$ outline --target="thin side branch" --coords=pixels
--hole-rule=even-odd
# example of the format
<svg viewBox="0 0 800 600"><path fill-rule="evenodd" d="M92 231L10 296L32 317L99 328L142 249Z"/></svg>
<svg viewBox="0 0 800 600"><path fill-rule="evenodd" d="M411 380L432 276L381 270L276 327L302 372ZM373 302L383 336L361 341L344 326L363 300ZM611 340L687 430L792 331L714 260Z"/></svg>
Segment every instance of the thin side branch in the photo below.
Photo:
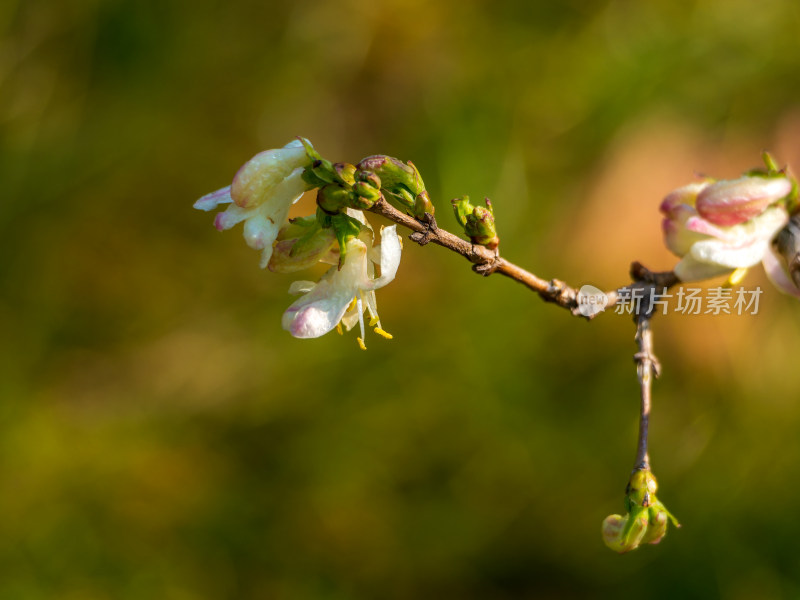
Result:
<svg viewBox="0 0 800 600"><path fill-rule="evenodd" d="M570 311L574 315L589 319L593 317L580 314L578 302L578 290L557 279L546 280L501 257L498 252L465 240L439 227L433 215L426 213L426 221L421 221L394 208L382 198L369 210L411 230L410 240L422 245L433 243L446 248L463 256L473 263L473 270L485 276L496 272L520 283L538 294L544 300L555 304ZM608 292L608 307L612 306L630 291L639 288L651 293L664 288L669 288L680 281L672 272L651 272L636 261L631 267L631 276L635 283Z"/></svg>
<svg viewBox="0 0 800 600"><path fill-rule="evenodd" d="M648 442L649 420L651 405L651 393L652 379L660 374L660 365L653 351L653 337L650 325L652 313L645 310L635 316L637 328L635 339L638 347L638 352L633 356L637 366L637 374L640 387L640 412L639 431L636 458L634 464L634 470L650 469L648 450Z"/></svg>

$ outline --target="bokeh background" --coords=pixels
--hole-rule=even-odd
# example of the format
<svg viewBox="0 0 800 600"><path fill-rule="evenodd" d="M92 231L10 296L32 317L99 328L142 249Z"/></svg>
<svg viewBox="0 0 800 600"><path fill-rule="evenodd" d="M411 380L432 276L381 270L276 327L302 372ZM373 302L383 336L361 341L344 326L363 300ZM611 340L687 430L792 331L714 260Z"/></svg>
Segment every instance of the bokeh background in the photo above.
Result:
<svg viewBox="0 0 800 600"><path fill-rule="evenodd" d="M256 152L306 135L328 159L353 161L378 152L413 160L421 170L443 225L453 228L448 200L462 194L494 199L504 255L542 275L611 289L625 282L631 259L665 270L676 262L661 246L658 204L663 194L703 173L729 178L758 163L762 148L800 169L800 6L795 0L515 1L307 0L228 3L217 0L8 0L0 5L0 324L0 599L102 599L621 598L800 598L800 404L800 305L772 289L756 268L744 284L764 288L758 315L702 317L672 314L653 321L664 376L655 385L650 452L662 499L684 524L661 543L621 557L603 547L599 524L608 513L619 512L635 449L638 403L630 318L608 314L588 324L546 304L510 279L476 277L464 260L439 248L407 244L397 279L377 296L390 343L372 335L363 353L352 334L298 342L279 327L292 276L262 272L239 230L218 234L209 215L191 209L195 198L229 183L236 169Z"/></svg>

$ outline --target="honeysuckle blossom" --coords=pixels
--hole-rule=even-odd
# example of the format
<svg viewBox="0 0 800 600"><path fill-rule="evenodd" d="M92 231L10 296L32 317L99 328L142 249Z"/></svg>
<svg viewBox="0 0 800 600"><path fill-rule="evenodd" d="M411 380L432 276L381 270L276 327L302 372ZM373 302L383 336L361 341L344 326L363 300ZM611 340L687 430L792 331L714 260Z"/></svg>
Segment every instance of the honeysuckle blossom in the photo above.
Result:
<svg viewBox="0 0 800 600"><path fill-rule="evenodd" d="M364 310L370 314L370 325L375 326L375 331L385 337L392 338L381 327L376 304L374 291L384 286L393 280L400 262L401 242L394 225L382 229L380 247L370 249L362 239L355 237L348 240L344 262L340 268L333 266L322 277L318 283L303 281L295 282L290 288L290 293L304 293L284 313L282 321L283 328L298 338L317 338L329 332L341 324L349 331L357 321L360 325L359 345L364 349ZM374 278L374 264L380 264L380 276Z"/></svg>
<svg viewBox="0 0 800 600"><path fill-rule="evenodd" d="M757 265L769 254L771 241L787 222L788 215L781 201L792 192L792 181L784 176L770 177L746 176L735 180L693 183L673 191L663 201L659 209L666 216L662 223L666 246L682 259L673 270L683 282L698 281Z"/></svg>
<svg viewBox="0 0 800 600"><path fill-rule="evenodd" d="M269 150L259 153L242 166L236 174L231 185L202 197L194 204L194 208L206 211L212 210L223 204L228 204L227 210L216 215L214 225L220 231L229 229L244 220L244 237L249 247L262 251L260 265L263 269L268 265L279 230L287 222L290 206L299 199L308 187L302 178L303 169L311 162L301 141L295 139L282 148Z"/></svg>

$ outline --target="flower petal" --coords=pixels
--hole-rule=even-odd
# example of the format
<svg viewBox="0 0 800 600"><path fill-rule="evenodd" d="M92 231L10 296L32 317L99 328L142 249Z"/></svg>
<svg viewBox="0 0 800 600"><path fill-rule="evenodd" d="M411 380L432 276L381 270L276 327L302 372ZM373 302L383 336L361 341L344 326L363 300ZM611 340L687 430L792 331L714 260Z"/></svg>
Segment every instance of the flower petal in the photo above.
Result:
<svg viewBox="0 0 800 600"><path fill-rule="evenodd" d="M683 213L675 213L677 218L665 218L662 222L662 228L665 244L669 250L680 257L686 255L690 250L692 245L698 241L706 238L705 234L699 233L691 230L687 225L699 217L691 216L696 214L694 209L685 205L681 205L686 209Z"/></svg>
<svg viewBox="0 0 800 600"><path fill-rule="evenodd" d="M234 177L231 189L231 196L236 204L242 207L251 207L259 205L271 196L275 187L285 179L296 169L304 167L309 161L302 143L298 140L294 140L283 148L267 150L256 155L241 167Z"/></svg>
<svg viewBox="0 0 800 600"><path fill-rule="evenodd" d="M730 226L743 223L761 214L767 207L788 195L793 185L787 177L772 177L746 176L735 180L727 180L715 182L704 189L697 196L696 206L700 216L717 225Z"/></svg>
<svg viewBox="0 0 800 600"><path fill-rule="evenodd" d="M708 279L731 272L731 268L709 263L699 261L689 253L675 266L673 270L675 274L682 282L686 283Z"/></svg>
<svg viewBox="0 0 800 600"><path fill-rule="evenodd" d="M348 242L346 257L341 269L332 266L325 274L320 281L309 293L295 301L285 312L282 319L283 328L297 338L315 338L329 332L339 323L352 300L366 281L366 244L354 238Z"/></svg>
<svg viewBox="0 0 800 600"><path fill-rule="evenodd" d="M271 245L276 237L280 226L276 224L269 218L265 216L262 213L258 212L245 221L243 231L243 235L248 246L254 249L259 250Z"/></svg>
<svg viewBox="0 0 800 600"><path fill-rule="evenodd" d="M215 227L220 231L226 230L231 228L240 222L252 216L254 211L251 209L244 209L232 203L225 211L217 214L214 223Z"/></svg>
<svg viewBox="0 0 800 600"><path fill-rule="evenodd" d="M328 280L323 280L311 290L292 304L285 312L282 318L282 326L296 338L314 338L319 337L334 329L342 318L355 293L354 289L337 288Z"/></svg>
<svg viewBox="0 0 800 600"><path fill-rule="evenodd" d="M672 191L663 200L659 209L662 213L671 218L675 218L673 211L682 205L690 207L694 207L698 194L709 185L708 181L692 183Z"/></svg>
<svg viewBox="0 0 800 600"><path fill-rule="evenodd" d="M318 284L312 281L303 280L299 280L292 283L289 289L289 294L295 295L302 294L309 292Z"/></svg>
<svg viewBox="0 0 800 600"><path fill-rule="evenodd" d="M400 238L396 232L396 225L383 228L381 232L380 260L381 270L381 276L368 282L362 289L369 290L373 290L378 289L386 285L393 280L395 276L400 263L402 247Z"/></svg>
<svg viewBox="0 0 800 600"><path fill-rule="evenodd" d="M788 215L782 206L773 206L745 223L728 227L719 227L699 217L690 217L686 223L687 231L708 235L692 244L689 252L698 262L714 264L729 269L750 267L761 261L768 250L770 241L787 222ZM666 242L679 238L688 243L690 238L686 233L679 230L675 233L666 230L667 225L665 224Z"/></svg>
<svg viewBox="0 0 800 600"><path fill-rule="evenodd" d="M770 241L761 239L753 239L748 243L736 246L731 245L717 239L710 239L697 242L692 246L690 255L701 262L717 265L729 269L750 267L760 263L768 248Z"/></svg>
<svg viewBox="0 0 800 600"><path fill-rule="evenodd" d="M231 187L227 185L227 187L219 189L200 198L194 203L193 208L205 211L209 211L215 209L220 204L230 203L233 201L230 194Z"/></svg>

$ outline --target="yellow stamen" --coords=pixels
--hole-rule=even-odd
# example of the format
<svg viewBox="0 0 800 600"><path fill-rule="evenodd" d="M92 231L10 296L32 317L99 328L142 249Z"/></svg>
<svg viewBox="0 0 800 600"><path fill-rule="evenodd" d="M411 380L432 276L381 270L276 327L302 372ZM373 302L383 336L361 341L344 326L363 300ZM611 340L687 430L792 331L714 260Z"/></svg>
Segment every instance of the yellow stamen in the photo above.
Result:
<svg viewBox="0 0 800 600"><path fill-rule="evenodd" d="M376 316L371 316L369 322L369 326L373 327L377 324L379 323L379 318Z"/></svg>
<svg viewBox="0 0 800 600"><path fill-rule="evenodd" d="M362 338L361 337L357 337L357 341L359 345L359 346L362 350L366 350L367 349Z"/></svg>
<svg viewBox="0 0 800 600"><path fill-rule="evenodd" d="M379 327L374 327L374 332L385 338L390 340L393 339L393 336L384 330Z"/></svg>
<svg viewBox="0 0 800 600"><path fill-rule="evenodd" d="M355 296L352 301L349 305L346 311L346 312L350 312L351 311L356 307L357 303L357 299Z"/></svg>
<svg viewBox="0 0 800 600"><path fill-rule="evenodd" d="M748 268L744 267L740 268L737 268L729 277L726 283L729 286L733 286L739 284L744 278L748 271Z"/></svg>
<svg viewBox="0 0 800 600"><path fill-rule="evenodd" d="M336 324L336 329L339 334L339 335L343 335L343 332L341 322L340 322Z"/></svg>

